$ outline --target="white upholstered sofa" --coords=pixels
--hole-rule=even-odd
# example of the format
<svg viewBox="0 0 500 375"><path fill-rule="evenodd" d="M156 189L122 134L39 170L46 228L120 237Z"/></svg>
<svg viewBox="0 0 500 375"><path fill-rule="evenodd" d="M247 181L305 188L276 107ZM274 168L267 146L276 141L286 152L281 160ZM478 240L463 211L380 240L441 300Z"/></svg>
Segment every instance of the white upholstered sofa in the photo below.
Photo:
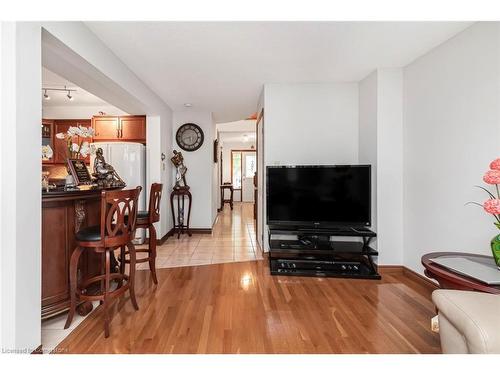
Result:
<svg viewBox="0 0 500 375"><path fill-rule="evenodd" d="M446 354L471 353L482 354L500 353L500 295L466 291L440 289L433 292L432 299L438 310L439 329L442 351Z"/></svg>

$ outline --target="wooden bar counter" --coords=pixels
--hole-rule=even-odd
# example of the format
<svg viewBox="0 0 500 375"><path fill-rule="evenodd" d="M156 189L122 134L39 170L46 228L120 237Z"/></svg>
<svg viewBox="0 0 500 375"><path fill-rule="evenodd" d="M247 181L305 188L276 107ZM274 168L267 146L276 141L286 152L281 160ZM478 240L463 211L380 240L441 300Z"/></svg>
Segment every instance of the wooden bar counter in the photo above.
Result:
<svg viewBox="0 0 500 375"><path fill-rule="evenodd" d="M93 190L71 191L56 190L48 192L42 192L42 319L63 312L69 308L70 299L69 290L69 263L71 255L75 248L75 234L81 228L100 224L100 213L101 189ZM101 259L90 250L82 255L80 266L81 272L88 276L95 276L100 272L101 264ZM84 314L91 311L91 305L80 309L79 313Z"/></svg>

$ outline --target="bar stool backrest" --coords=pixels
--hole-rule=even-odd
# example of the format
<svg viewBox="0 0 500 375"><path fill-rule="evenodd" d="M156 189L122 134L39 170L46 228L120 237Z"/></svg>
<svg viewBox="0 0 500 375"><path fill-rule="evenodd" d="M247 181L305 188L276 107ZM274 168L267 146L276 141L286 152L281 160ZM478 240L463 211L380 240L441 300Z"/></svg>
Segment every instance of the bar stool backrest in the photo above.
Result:
<svg viewBox="0 0 500 375"><path fill-rule="evenodd" d="M139 186L134 189L110 191L103 191L101 195L101 221L100 225L101 237L100 237L104 247L123 246L133 239L135 231L137 212L138 198L142 188Z"/></svg>
<svg viewBox="0 0 500 375"><path fill-rule="evenodd" d="M160 205L162 193L162 184L158 183L153 183L151 186L149 204L149 223L154 223L160 221Z"/></svg>

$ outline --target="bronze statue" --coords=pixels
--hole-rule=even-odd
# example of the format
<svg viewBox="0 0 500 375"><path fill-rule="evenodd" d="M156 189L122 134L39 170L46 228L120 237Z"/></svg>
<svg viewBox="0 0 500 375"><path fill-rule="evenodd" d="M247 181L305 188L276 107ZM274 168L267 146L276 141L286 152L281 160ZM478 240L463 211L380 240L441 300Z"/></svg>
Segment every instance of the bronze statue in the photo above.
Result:
<svg viewBox="0 0 500 375"><path fill-rule="evenodd" d="M176 168L176 182L174 188L174 190L179 190L183 189L185 190L189 190L189 186L187 185L185 175L187 171L187 167L184 164L184 159L181 152L174 150L173 152L174 156L171 159L171 161ZM181 184L181 180L183 184L182 186Z"/></svg>
<svg viewBox="0 0 500 375"><path fill-rule="evenodd" d="M103 188L122 187L126 186L125 182L121 179L113 167L105 161L102 148L98 148L96 151L96 155L94 161L93 172L92 176L96 178L96 182L99 188Z"/></svg>

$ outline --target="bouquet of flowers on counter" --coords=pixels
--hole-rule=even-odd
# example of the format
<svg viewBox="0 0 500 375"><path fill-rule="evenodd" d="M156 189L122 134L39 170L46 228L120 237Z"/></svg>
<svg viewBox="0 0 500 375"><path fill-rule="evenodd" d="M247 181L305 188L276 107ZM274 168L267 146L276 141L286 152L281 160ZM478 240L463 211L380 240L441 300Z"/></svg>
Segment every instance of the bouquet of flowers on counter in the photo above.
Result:
<svg viewBox="0 0 500 375"><path fill-rule="evenodd" d="M85 159L90 153L90 145L87 139L91 139L94 135L94 130L90 127L86 127L79 125L70 127L66 133L57 133L56 136L57 139L65 140L67 144L67 151L68 159Z"/></svg>

